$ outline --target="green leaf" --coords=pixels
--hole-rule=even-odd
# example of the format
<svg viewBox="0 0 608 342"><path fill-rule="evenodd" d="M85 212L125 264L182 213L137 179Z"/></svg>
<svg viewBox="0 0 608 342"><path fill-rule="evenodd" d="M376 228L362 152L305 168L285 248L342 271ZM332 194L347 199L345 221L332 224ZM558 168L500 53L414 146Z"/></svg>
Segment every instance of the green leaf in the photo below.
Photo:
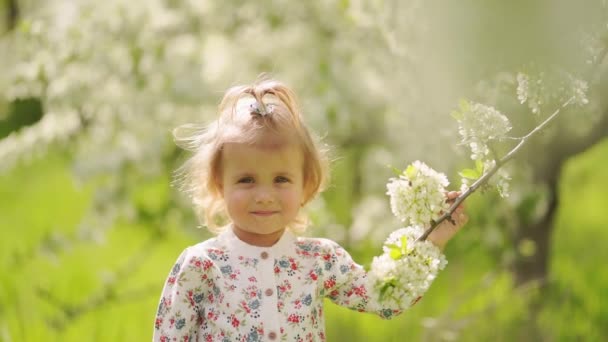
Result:
<svg viewBox="0 0 608 342"><path fill-rule="evenodd" d="M400 239L401 245L401 250L403 254L406 254L407 252L407 238L406 236L402 236Z"/></svg>
<svg viewBox="0 0 608 342"><path fill-rule="evenodd" d="M484 164L481 160L477 160L475 161L476 169L480 175L483 174L484 170Z"/></svg>
<svg viewBox="0 0 608 342"><path fill-rule="evenodd" d="M470 110L470 102L466 99L460 99L459 102L459 106L462 112L465 112Z"/></svg>
<svg viewBox="0 0 608 342"><path fill-rule="evenodd" d="M386 279L385 282L380 289L380 300L382 300L386 294L389 288L394 288L395 286L395 278L393 277Z"/></svg>
<svg viewBox="0 0 608 342"><path fill-rule="evenodd" d="M464 169L458 173L461 177L474 180L479 178L480 177L480 173L476 170L472 169Z"/></svg>
<svg viewBox="0 0 608 342"><path fill-rule="evenodd" d="M403 173L409 178L413 178L415 176L416 172L415 168L413 164L410 164Z"/></svg>
<svg viewBox="0 0 608 342"><path fill-rule="evenodd" d="M389 256L394 260L399 260L403 254L400 249L401 248L391 248L389 252Z"/></svg>

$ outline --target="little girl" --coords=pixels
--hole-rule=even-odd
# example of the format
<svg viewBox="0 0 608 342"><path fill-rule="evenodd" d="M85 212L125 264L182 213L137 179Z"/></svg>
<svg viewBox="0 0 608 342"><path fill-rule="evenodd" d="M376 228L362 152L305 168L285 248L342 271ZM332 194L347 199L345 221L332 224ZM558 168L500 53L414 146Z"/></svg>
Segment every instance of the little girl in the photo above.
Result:
<svg viewBox="0 0 608 342"><path fill-rule="evenodd" d="M397 307L383 303L374 289L367 281L367 274L340 245L327 239L297 237L306 228L306 220L299 210L322 191L328 175L327 158L303 123L293 92L283 84L273 80L262 80L251 86L239 86L228 89L219 107L219 118L208 126L179 141L195 153L182 167L184 188L192 198L196 210L207 227L219 235L184 250L173 267L164 286L155 322L154 341L325 341L323 300L328 298L337 304L359 311L373 312L384 318L390 318L411 306L413 302L404 302ZM442 224L428 237L440 249L461 228L466 218L460 207L454 214L455 222ZM448 193L448 199L454 198L458 193Z"/></svg>

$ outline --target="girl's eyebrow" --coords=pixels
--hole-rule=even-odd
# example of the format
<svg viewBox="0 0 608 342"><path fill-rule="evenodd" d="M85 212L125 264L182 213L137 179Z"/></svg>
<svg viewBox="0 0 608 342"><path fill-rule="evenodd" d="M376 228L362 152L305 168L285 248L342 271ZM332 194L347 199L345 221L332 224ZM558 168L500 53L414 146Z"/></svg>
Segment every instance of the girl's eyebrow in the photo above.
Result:
<svg viewBox="0 0 608 342"><path fill-rule="evenodd" d="M246 171L242 172L240 172L233 174L234 179L235 178L250 177L251 177L255 175L254 173Z"/></svg>
<svg viewBox="0 0 608 342"><path fill-rule="evenodd" d="M294 174L290 172L286 171L279 171L281 172L277 172L276 175L281 176L286 176L293 177Z"/></svg>
<svg viewBox="0 0 608 342"><path fill-rule="evenodd" d="M256 173L248 171L241 171L243 172L238 172L234 174L233 175L234 178L251 177L255 177ZM293 172L285 171L279 171L272 174L275 176L283 176L294 177L294 173Z"/></svg>

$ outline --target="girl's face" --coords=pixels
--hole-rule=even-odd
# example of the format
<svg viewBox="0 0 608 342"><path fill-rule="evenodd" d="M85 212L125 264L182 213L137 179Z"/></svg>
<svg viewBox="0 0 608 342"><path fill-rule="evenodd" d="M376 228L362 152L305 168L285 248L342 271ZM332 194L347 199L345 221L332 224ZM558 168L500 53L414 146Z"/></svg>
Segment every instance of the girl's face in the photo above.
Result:
<svg viewBox="0 0 608 342"><path fill-rule="evenodd" d="M243 241L251 245L264 246L271 246L281 237L287 225L293 221L297 215L303 201L304 188L303 181L303 158L301 150L296 145L270 146L255 146L244 144L231 143L225 145L222 154L222 182L221 187L228 214L232 221L235 234Z"/></svg>

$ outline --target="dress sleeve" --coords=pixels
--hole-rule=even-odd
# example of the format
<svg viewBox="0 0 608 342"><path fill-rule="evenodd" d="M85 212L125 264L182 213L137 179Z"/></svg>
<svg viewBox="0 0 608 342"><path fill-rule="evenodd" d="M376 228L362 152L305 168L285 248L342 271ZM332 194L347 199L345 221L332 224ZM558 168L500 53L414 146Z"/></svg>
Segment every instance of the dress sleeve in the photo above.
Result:
<svg viewBox="0 0 608 342"><path fill-rule="evenodd" d="M153 341L196 341L198 337L198 332L204 317L203 307L210 285L209 269L213 266L211 261L202 256L193 255L187 248L178 258L167 278L161 295L155 322Z"/></svg>
<svg viewBox="0 0 608 342"><path fill-rule="evenodd" d="M374 313L385 319L390 319L404 311L418 302L422 295L422 293L413 298L411 295L404 294L397 300L383 300L379 290L375 285L368 272L360 265L354 262L349 253L335 242L330 241L331 246L329 254L324 257L325 261L325 272L326 277L323 285L326 297L336 304L343 306L356 311ZM400 267L407 267L412 263L403 263Z"/></svg>

